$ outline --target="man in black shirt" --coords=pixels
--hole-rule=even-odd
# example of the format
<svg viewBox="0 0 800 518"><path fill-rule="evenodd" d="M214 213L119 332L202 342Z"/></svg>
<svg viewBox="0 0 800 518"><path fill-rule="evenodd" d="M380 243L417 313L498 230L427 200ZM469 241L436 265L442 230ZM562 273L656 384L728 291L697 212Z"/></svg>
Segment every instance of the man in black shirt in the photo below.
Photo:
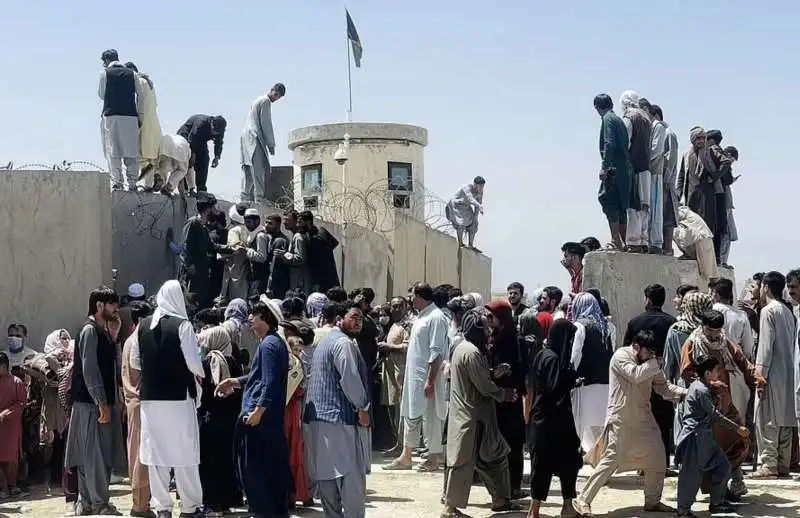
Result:
<svg viewBox="0 0 800 518"><path fill-rule="evenodd" d="M213 168L217 167L221 158L223 143L227 122L221 115L214 116L198 114L190 117L181 127L177 133L188 141L191 149L191 155L189 167L194 169L196 175L197 191L207 191L206 181L208 176L209 156L207 144L209 140L213 140L214 146L214 158L209 165Z"/></svg>
<svg viewBox="0 0 800 518"><path fill-rule="evenodd" d="M651 331L654 336L652 351L662 363L667 333L669 329L676 321L674 317L664 312L662 308L666 298L666 291L664 287L658 284L653 284L646 287L644 291L645 301L645 311L632 319L628 324L622 346L628 346L632 344L633 340L640 331ZM674 408L672 403L653 393L651 397L651 410L660 430L666 453L668 467L672 443L672 430L674 415ZM668 470L668 476L676 476L676 474Z"/></svg>
<svg viewBox="0 0 800 518"><path fill-rule="evenodd" d="M512 308L514 323L517 324L520 315L526 311L530 307L524 303L524 286L519 282L511 282L507 288L507 299Z"/></svg>

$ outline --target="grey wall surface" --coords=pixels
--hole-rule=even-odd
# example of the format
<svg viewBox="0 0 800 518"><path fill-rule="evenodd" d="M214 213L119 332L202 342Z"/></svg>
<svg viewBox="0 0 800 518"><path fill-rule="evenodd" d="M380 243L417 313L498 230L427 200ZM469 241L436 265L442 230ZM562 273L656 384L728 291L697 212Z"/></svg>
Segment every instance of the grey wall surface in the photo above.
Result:
<svg viewBox="0 0 800 518"><path fill-rule="evenodd" d="M3 326L16 322L24 323L29 331L29 346L42 351L45 336L57 328L65 328L74 336L87 316L88 295L92 289L111 282L111 197L108 191L109 179L106 173L65 171L3 171L0 175L0 217L5 222L0 231L0 264L4 272L0 279L0 304Z"/></svg>
<svg viewBox="0 0 800 518"><path fill-rule="evenodd" d="M181 232L186 219L184 208L180 198L171 199L159 193L114 192L112 213L113 231L113 267L119 271L115 287L120 294L126 293L129 285L135 282L143 284L149 294L155 293L163 283L177 276L177 256L169 250L170 241L180 242Z"/></svg>
<svg viewBox="0 0 800 518"><path fill-rule="evenodd" d="M616 343L621 344L628 321L644 310L644 288L651 284L660 284L666 288L667 300L663 310L675 316L675 309L671 302L680 284L693 284L703 290L707 290L707 281L700 277L695 261L679 260L673 257L616 252L598 251L586 255L584 260L583 281L583 289L596 288L600 290L602 296L607 299L618 334ZM732 270L719 269L718 275L735 281Z"/></svg>

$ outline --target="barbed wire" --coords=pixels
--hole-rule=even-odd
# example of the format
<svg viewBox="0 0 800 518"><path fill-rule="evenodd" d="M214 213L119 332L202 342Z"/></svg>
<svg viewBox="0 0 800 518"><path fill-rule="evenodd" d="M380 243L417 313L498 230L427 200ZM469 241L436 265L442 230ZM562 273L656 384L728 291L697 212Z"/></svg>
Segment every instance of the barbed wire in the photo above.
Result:
<svg viewBox="0 0 800 518"><path fill-rule="evenodd" d="M324 219L328 219L338 223L347 223L342 230L346 237L353 238L361 237L369 231L385 235L393 232L403 219L400 214L416 219L432 229L453 235L453 227L444 214L447 202L428 189L420 182L414 182L403 190L389 189L386 180L377 180L364 187L356 187L334 180L326 180L319 184L304 188L300 183L302 179L294 179L292 183L283 187L283 194L276 201L276 207L284 210L298 207L315 211Z"/></svg>
<svg viewBox="0 0 800 518"><path fill-rule="evenodd" d="M62 171L85 170L86 167L90 167L100 172L107 172L106 168L90 161L76 160L78 161L70 161L64 160L54 164L31 163L20 165L16 165L13 161L9 161L6 165L0 166L0 170L16 170L20 171L29 170L45 170ZM77 166L80 166L80 169L72 169Z"/></svg>
<svg viewBox="0 0 800 518"><path fill-rule="evenodd" d="M361 187L346 185L336 180L325 180L320 184L303 189L300 178L293 178L290 184L282 187L281 194L275 201L276 208L283 210L294 208L307 208L316 212L324 219L345 223L342 230L348 238L361 238L369 232L385 235L392 233L403 219L397 215L402 214L418 220L434 230L453 235L454 230L445 213L447 202L428 189L420 181L414 181L403 190L390 189L387 180L381 179ZM54 164L32 163L17 165L11 160L4 166L0 166L0 170L49 170L66 172L91 168L99 172L107 172L107 168L91 161L79 160L64 160ZM139 221L135 226L137 233L151 234L166 209L167 203L155 202L140 197L135 216Z"/></svg>

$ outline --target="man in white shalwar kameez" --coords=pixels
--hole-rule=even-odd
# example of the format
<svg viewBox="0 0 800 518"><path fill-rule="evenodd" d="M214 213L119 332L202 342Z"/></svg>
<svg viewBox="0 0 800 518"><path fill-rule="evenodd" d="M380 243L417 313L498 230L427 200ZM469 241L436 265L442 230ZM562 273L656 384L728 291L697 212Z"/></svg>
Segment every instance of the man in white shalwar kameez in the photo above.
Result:
<svg viewBox="0 0 800 518"><path fill-rule="evenodd" d="M282 98L285 94L285 86L281 83L276 83L267 94L259 97L252 103L241 138L242 191L241 196L242 202L252 202L263 203L267 201L266 192L271 170L269 159L275 153L275 142L271 114L271 104Z"/></svg>
<svg viewBox="0 0 800 518"><path fill-rule="evenodd" d="M101 57L104 69L99 79L98 96L103 102L101 122L101 132L104 154L108 162L111 175L112 189L117 190L123 189L124 183L122 168L124 162L129 190L134 189L138 174L139 142L139 117L136 94L136 81L135 72L120 63L117 51L112 48L103 52Z"/></svg>
<svg viewBox="0 0 800 518"><path fill-rule="evenodd" d="M181 516L202 516L203 494L199 474L200 453L198 420L196 410L200 402L201 387L198 380L204 377L204 370L198 351L196 335L188 318L181 286L177 280L169 280L161 287L157 295L157 308L153 316L140 322L138 341L131 349L131 366L141 371L140 389L141 411L140 461L148 466L153 508L158 514L171 512L173 504L169 491L171 467L173 469L178 492L180 496Z"/></svg>
<svg viewBox="0 0 800 518"><path fill-rule="evenodd" d="M136 92L139 121L140 153L139 166L142 170L148 166L155 166L159 158L159 152L162 136L162 132L157 111L156 95L152 81L148 75L140 72L134 63L128 62L124 65L136 72ZM149 176L150 184L144 183L148 187L152 187L152 176ZM166 177L161 179L166 181Z"/></svg>
<svg viewBox="0 0 800 518"><path fill-rule="evenodd" d="M656 117L651 105L644 99L640 99L640 106L652 117L650 160L651 186L650 194L649 233L649 242L650 252L659 254L663 252L664 239L663 228L664 204L664 186L663 182L665 167L666 125Z"/></svg>
<svg viewBox="0 0 800 518"><path fill-rule="evenodd" d="M468 247L474 249L474 239L478 229L478 216L483 213L483 196L485 184L485 179L480 176L476 176L471 184L467 184L460 188L451 199L446 206L446 216L455 229L459 246L464 246L463 237L464 231L467 230L468 240Z"/></svg>
<svg viewBox="0 0 800 518"><path fill-rule="evenodd" d="M589 454L589 459L596 469L587 481L579 497L573 501L574 509L582 515L592 515L591 504L599 491L617 471L643 470L644 474L645 512L675 512L661 502L666 470L665 453L660 431L651 411L650 404L651 391L655 392L665 399L677 402L686 395L687 390L667 382L653 350L655 340L652 331L640 331L634 338L631 346L622 347L615 352L611 361L606 425L601 438Z"/></svg>
<svg viewBox="0 0 800 518"><path fill-rule="evenodd" d="M412 469L412 451L419 446L420 436L423 432L429 455L425 462L418 467L419 471L435 471L439 468L443 452L443 427L447 414L447 398L445 377L441 371L442 365L450 350L448 335L449 324L446 315L433 303L433 289L427 283L417 283L412 289L412 306L419 312L411 328L408 346L400 413L403 418L404 430L404 443L403 452L400 457L383 468L390 470Z"/></svg>

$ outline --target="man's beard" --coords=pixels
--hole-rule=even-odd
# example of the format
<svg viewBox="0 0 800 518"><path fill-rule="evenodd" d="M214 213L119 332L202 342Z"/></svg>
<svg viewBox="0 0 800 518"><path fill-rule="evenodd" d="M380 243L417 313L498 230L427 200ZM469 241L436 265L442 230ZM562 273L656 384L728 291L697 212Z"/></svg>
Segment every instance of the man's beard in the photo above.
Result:
<svg viewBox="0 0 800 518"><path fill-rule="evenodd" d="M342 328L339 329L347 336L352 339L355 339L358 335L360 331L358 332L353 332L353 331Z"/></svg>
<svg viewBox="0 0 800 518"><path fill-rule="evenodd" d="M113 312L108 310L103 309L101 316L104 321L109 321L113 320L115 316Z"/></svg>

